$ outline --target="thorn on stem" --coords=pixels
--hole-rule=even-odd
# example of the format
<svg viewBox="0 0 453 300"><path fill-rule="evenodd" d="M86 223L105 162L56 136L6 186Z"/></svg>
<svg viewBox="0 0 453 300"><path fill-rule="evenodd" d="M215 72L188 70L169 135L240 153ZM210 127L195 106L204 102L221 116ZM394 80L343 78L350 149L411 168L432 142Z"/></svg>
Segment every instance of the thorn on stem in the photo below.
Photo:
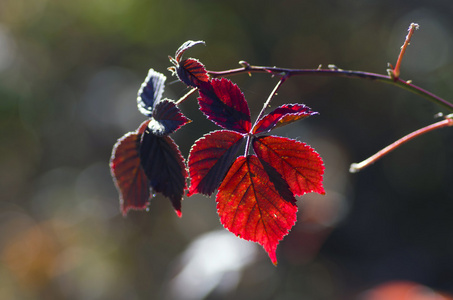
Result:
<svg viewBox="0 0 453 300"><path fill-rule="evenodd" d="M244 67L245 71L246 70L250 69L250 64L247 62L243 60L239 61L239 64Z"/></svg>

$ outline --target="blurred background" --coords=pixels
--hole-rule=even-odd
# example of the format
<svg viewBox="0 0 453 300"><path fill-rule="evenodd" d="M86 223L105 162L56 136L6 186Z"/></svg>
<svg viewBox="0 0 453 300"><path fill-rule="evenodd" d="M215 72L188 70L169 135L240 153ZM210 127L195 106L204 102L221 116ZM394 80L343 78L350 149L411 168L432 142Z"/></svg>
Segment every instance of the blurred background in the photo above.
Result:
<svg viewBox="0 0 453 300"><path fill-rule="evenodd" d="M298 139L313 146L325 160L325 196L307 195L300 198L298 222L277 248L278 267L274 267L261 247L239 239L222 228L216 213L214 197L195 196L184 199L181 219L176 216L169 201L159 195L152 200L148 212L131 212L125 218L120 215L118 195L111 178L108 165L113 144L126 132L135 130L144 119L136 108L136 94L150 67L168 76L165 98L177 99L188 91L166 69L170 65L168 58L185 40L205 40L206 46L193 47L184 55L199 58L209 70L222 70L239 67L238 61L245 60L251 64L295 68L313 68L334 64L341 68L385 74L388 62L394 64L411 21L420 24L403 61L400 77L453 101L453 4L450 0L276 1L85 0L73 1L45 0L0 0L0 299L282 299L444 299L453 292L453 130L442 129L412 141L361 173L348 174L349 163L361 161L405 134L437 121L433 115L445 111L420 97L389 85L356 79L317 77L294 77L286 82L272 103L273 107L286 103L305 103L320 114L278 130L276 134ZM173 135L185 158L194 141L216 127L201 116L194 97L180 107L193 121ZM277 80L262 74L232 76L244 93L255 117Z"/></svg>

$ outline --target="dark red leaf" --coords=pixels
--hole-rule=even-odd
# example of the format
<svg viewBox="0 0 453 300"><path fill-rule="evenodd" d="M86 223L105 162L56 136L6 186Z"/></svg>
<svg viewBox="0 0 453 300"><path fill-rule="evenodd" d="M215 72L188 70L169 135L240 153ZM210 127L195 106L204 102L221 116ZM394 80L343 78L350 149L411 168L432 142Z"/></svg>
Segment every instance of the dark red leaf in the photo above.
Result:
<svg viewBox="0 0 453 300"><path fill-rule="evenodd" d="M187 85L193 87L200 87L203 83L207 83L210 79L204 65L197 60L192 58L190 58L185 60L178 64L176 68L176 72L179 79Z"/></svg>
<svg viewBox="0 0 453 300"><path fill-rule="evenodd" d="M175 60L178 64L181 60L181 58L185 51L195 45L200 44L205 44L205 42L200 40L198 41L188 40L179 47L175 54Z"/></svg>
<svg viewBox="0 0 453 300"><path fill-rule="evenodd" d="M295 204L295 200L293 192L291 191L289 186L287 182L283 178L280 173L276 170L269 164L258 157L259 160L268 176L269 176L269 180L273 183L275 188L282 198L287 201L291 202Z"/></svg>
<svg viewBox="0 0 453 300"><path fill-rule="evenodd" d="M116 144L114 145L110 162L110 169L116 187L120 195L120 207L123 215L125 216L130 209L141 210L146 209L149 203L150 195L149 182L140 164L139 149L141 135L144 131L149 121L144 121L137 131L128 133L118 140Z"/></svg>
<svg viewBox="0 0 453 300"><path fill-rule="evenodd" d="M145 80L141 86L138 93L137 104L139 111L143 114L149 117L151 116L154 107L156 103L160 101L164 90L164 86L166 79L164 75L151 69L150 69L147 76Z"/></svg>
<svg viewBox="0 0 453 300"><path fill-rule="evenodd" d="M250 111L244 96L238 87L229 80L225 78L220 79L213 79L211 82L211 89L200 89L200 96L198 99L201 111L212 121L223 128L236 131L244 134L249 133L251 128Z"/></svg>
<svg viewBox="0 0 453 300"><path fill-rule="evenodd" d="M209 133L204 136L195 142L191 149L188 160L188 164L191 181L188 196L198 193L210 195L217 189L234 160L237 152L244 138L244 136L233 131L222 130Z"/></svg>
<svg viewBox="0 0 453 300"><path fill-rule="evenodd" d="M186 187L186 183L187 173L185 167L184 160L177 146L171 138L167 136L157 136L146 130L142 136L140 148L140 158L142 167L149 180L151 188L156 192L161 193L170 199L177 214L181 217L181 203Z"/></svg>
<svg viewBox="0 0 453 300"><path fill-rule="evenodd" d="M276 250L278 244L294 225L296 221L297 206L295 204L295 199L288 201L281 197L259 160L254 154L246 157L242 156L235 161L228 172L219 188L219 191L216 198L217 205L217 209L222 225L240 238L256 242L262 245L273 263L277 265Z"/></svg>
<svg viewBox="0 0 453 300"><path fill-rule="evenodd" d="M301 142L287 138L272 136L261 136L253 139L252 145L255 152L258 157L266 162L280 173L289 186L292 192L296 195L302 195L306 193L313 192L325 194L322 184L324 171L325 168L322 160L318 153L311 147Z"/></svg>
<svg viewBox="0 0 453 300"><path fill-rule="evenodd" d="M302 104L286 104L279 107L274 110L260 119L253 129L253 133L256 134L264 132L268 132L277 127L285 125L318 113L313 111L308 107Z"/></svg>
<svg viewBox="0 0 453 300"><path fill-rule="evenodd" d="M184 116L173 100L164 99L155 105L154 110L152 114L152 118L149 124L149 128L153 134L160 136L168 135L174 132L184 125L192 121Z"/></svg>

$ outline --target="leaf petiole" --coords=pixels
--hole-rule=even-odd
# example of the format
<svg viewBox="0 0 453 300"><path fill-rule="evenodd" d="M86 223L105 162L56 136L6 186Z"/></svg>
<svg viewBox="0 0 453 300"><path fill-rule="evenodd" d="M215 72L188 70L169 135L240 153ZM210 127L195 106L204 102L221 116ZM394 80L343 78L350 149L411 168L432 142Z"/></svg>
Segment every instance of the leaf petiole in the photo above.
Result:
<svg viewBox="0 0 453 300"><path fill-rule="evenodd" d="M185 100L197 90L197 88L192 88L191 90L184 95L179 99L178 100L176 103L176 105L178 105L185 101Z"/></svg>
<svg viewBox="0 0 453 300"><path fill-rule="evenodd" d="M253 133L253 129L256 125L263 115L266 109L269 105L271 100L283 83L288 79L290 75L286 72L280 79L270 94L259 114L255 121L254 125L252 127L252 131ZM251 138L250 140L251 135L249 134L247 137L247 139L245 148L245 152L244 156L247 156L249 151Z"/></svg>
<svg viewBox="0 0 453 300"><path fill-rule="evenodd" d="M253 128L261 118L263 115L266 109L269 105L272 98L277 92L278 90L284 82L288 79L290 75L289 73L285 73L280 79L280 80L276 85L270 94L268 98L264 104L263 107L258 116L256 119L254 126L251 127Z"/></svg>

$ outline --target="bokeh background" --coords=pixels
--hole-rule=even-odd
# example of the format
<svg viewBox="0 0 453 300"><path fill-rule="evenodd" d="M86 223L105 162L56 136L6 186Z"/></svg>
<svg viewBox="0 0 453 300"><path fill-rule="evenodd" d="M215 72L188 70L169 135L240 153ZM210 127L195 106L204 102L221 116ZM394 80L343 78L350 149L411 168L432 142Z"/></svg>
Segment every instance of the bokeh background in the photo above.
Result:
<svg viewBox="0 0 453 300"><path fill-rule="evenodd" d="M261 247L238 239L220 226L213 198L194 196L183 200L183 217L178 219L167 199L158 196L152 200L148 212L132 212L125 218L120 215L118 195L111 178L108 165L113 144L125 133L136 129L145 118L136 109L136 94L150 67L167 75L166 98L177 99L188 91L167 70L169 57L187 39L206 41L206 46L196 46L185 54L201 60L210 71L237 68L239 60L247 60L250 64L294 68L313 68L335 64L340 68L385 73L388 61L394 64L411 21L421 24L404 58L401 76L447 99L453 100L453 4L450 0L276 1L85 0L73 1L49 0L0 0L0 299L285 299L407 299L444 299L432 290L453 294L453 130L442 129L412 141L361 173L348 174L350 163L360 161L407 133L437 121L435 114L444 110L418 96L385 84L355 79L316 77L294 77L286 82L272 103L273 107L286 103L305 103L320 114L279 130L277 134L299 139L313 146L322 156L326 164L325 196L307 195L298 200L300 211L298 223L278 247L279 267L274 267ZM194 141L215 127L200 114L194 97L182 105L182 109L194 122L185 126L173 136L185 157ZM232 76L243 91L255 117L277 79L262 74Z"/></svg>

